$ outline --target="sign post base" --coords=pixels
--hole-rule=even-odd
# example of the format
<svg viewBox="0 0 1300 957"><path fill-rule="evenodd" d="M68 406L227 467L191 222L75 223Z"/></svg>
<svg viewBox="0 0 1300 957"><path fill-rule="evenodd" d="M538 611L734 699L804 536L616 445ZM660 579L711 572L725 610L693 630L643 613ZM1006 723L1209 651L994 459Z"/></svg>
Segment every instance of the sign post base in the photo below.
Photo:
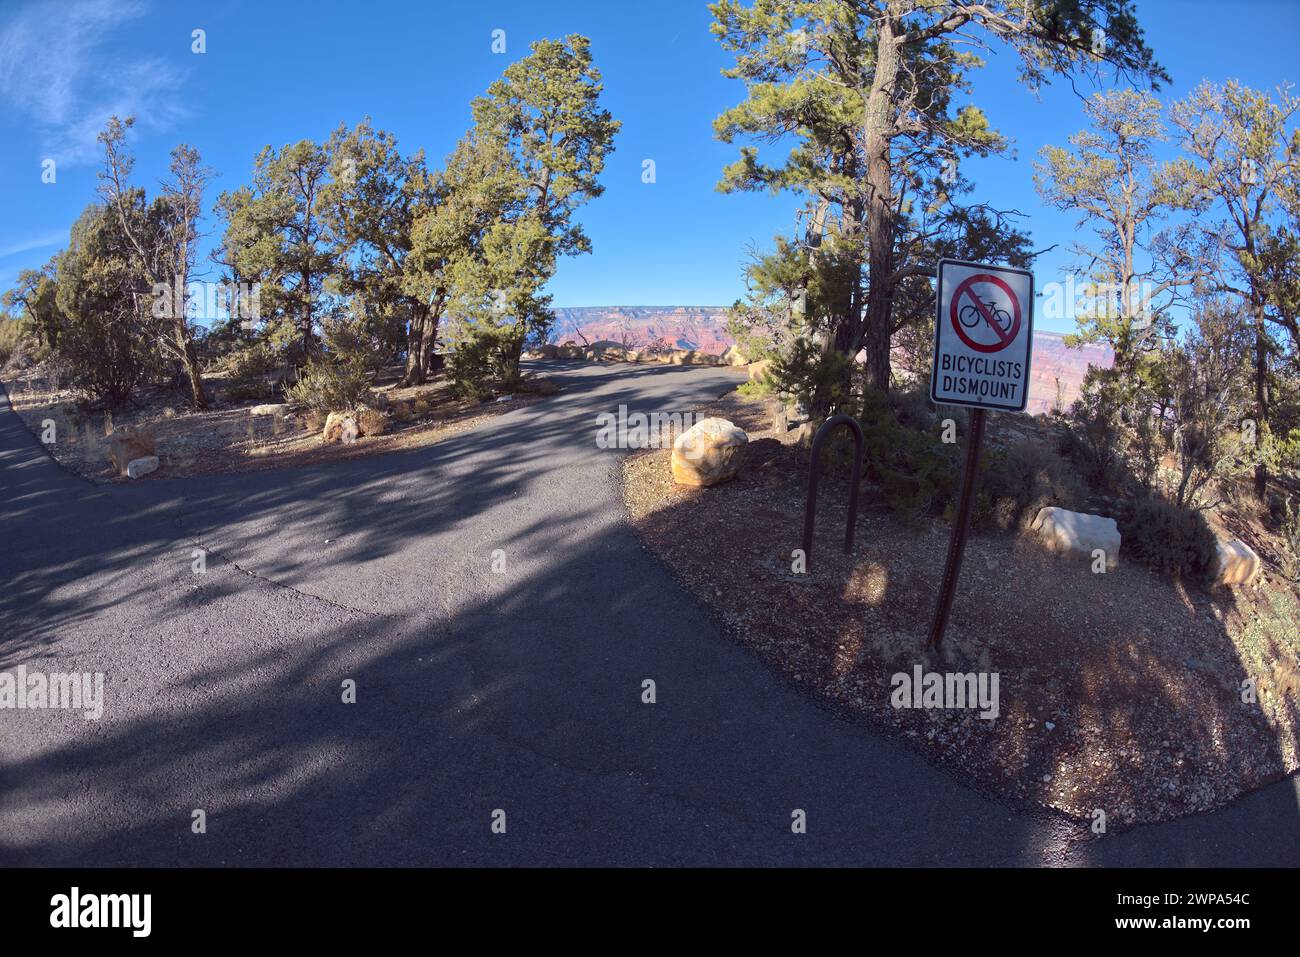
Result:
<svg viewBox="0 0 1300 957"><path fill-rule="evenodd" d="M970 426L956 516L941 585L937 607L927 646L931 650L940 650L950 611L968 534L984 434L986 411L983 407L971 410Z"/></svg>

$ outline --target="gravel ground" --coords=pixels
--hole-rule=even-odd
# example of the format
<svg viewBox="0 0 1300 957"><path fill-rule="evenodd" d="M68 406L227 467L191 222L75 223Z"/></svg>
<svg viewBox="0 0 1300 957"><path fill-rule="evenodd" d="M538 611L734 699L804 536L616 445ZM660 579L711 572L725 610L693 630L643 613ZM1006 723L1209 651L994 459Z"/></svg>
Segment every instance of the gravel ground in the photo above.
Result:
<svg viewBox="0 0 1300 957"><path fill-rule="evenodd" d="M1164 820L1213 808L1296 770L1300 717L1300 605L1293 589L1273 579L1251 588L1213 595L1169 581L1132 562L1098 575L1084 563L1052 556L1022 535L973 535L969 542L942 660L923 653L950 533L946 522L904 523L891 514L868 484L863 493L853 556L841 552L848 482L829 476L822 480L813 560L808 574L792 572L791 551L800 543L807 478L806 452L771 431L765 404L731 395L701 411L733 420L751 434L746 467L735 481L704 490L672 485L667 450L640 451L624 463L624 496L637 531L697 598L711 607L730 633L800 687L856 719L901 735L932 759L973 779L990 792L1036 802L1087 822L1101 809L1111 827ZM1000 715L990 722L969 710L893 708L891 678L919 666L926 671L999 673ZM1256 703L1242 702L1242 682L1250 678L1259 690Z"/></svg>

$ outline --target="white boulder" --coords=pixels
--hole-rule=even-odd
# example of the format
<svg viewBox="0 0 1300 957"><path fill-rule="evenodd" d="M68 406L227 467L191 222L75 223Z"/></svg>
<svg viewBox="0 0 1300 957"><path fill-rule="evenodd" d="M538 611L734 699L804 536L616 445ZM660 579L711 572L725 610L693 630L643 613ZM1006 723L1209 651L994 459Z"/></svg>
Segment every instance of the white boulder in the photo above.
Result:
<svg viewBox="0 0 1300 957"><path fill-rule="evenodd" d="M1217 556L1212 572L1212 579L1216 584L1229 585L1245 585L1251 583L1259 573L1261 566L1260 557L1252 548L1238 538L1218 538L1217 543Z"/></svg>
<svg viewBox="0 0 1300 957"><path fill-rule="evenodd" d="M136 479L155 471L159 468L159 458L155 455L136 458L127 464L127 474L129 478Z"/></svg>
<svg viewBox="0 0 1300 957"><path fill-rule="evenodd" d="M1058 507L1046 507L1039 511L1031 527L1046 546L1054 551L1077 555L1091 559L1095 550L1100 548L1104 553L1107 568L1117 567L1121 536L1115 520L1108 517L1076 512Z"/></svg>

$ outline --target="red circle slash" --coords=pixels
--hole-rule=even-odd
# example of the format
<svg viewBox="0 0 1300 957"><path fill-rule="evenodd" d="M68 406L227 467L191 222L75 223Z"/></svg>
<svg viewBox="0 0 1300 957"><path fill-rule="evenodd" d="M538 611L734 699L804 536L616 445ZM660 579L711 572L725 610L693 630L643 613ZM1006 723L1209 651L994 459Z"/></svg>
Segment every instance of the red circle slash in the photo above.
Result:
<svg viewBox="0 0 1300 957"><path fill-rule="evenodd" d="M958 336L969 348L982 353L991 353L1003 350L1015 340L1019 332L1022 318L1020 305L1016 296L1010 286L1000 278L991 274L978 274L969 277L960 284L952 296L950 308L950 320ZM976 283L990 283L998 287L1009 299L1013 315L1013 320L1009 329L1004 332L996 321L989 308L975 293L972 288ZM985 323L999 341L992 343L980 343L967 335L959 319L959 310L963 296L968 297L978 310Z"/></svg>

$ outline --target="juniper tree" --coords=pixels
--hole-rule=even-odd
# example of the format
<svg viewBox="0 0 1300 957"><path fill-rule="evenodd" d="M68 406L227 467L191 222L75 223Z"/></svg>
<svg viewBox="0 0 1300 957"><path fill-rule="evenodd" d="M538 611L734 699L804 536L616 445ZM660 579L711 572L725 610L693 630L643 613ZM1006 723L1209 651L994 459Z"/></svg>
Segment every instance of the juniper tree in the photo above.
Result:
<svg viewBox="0 0 1300 957"><path fill-rule="evenodd" d="M1287 202L1300 182L1300 130L1293 124L1300 102L1283 87L1275 97L1231 80L1220 87L1206 81L1171 109L1171 121L1180 134L1180 144L1188 157L1175 165L1179 180L1205 198L1219 218L1202 217L1196 228L1200 241L1195 245L1212 274L1206 284L1210 291L1235 295L1244 305L1253 334L1253 376L1256 454L1255 493L1263 499L1269 478L1264 453L1272 409L1271 362L1285 350L1274 334L1274 324L1287 329L1286 285L1278 280L1295 267L1294 250L1284 238L1296 229L1294 219L1288 216Z"/></svg>
<svg viewBox="0 0 1300 957"><path fill-rule="evenodd" d="M326 146L331 162L329 184L325 187L322 213L338 246L336 291L349 301L349 323L386 358L394 354L405 335L408 352L405 385L422 383L427 369L427 353L422 347L432 305L427 297L416 293L410 281L414 225L433 204L434 193L422 150L407 158L402 157L392 134L374 129L368 117L350 131L340 126Z"/></svg>
<svg viewBox="0 0 1300 957"><path fill-rule="evenodd" d="M511 65L472 105L475 139L502 144L509 155L514 180L513 199L502 218L486 227L477 259L461 265L463 309L474 316L470 325L501 342L502 375L509 380L518 376L520 352L528 335L541 336L552 318L542 289L554 273L559 257L591 252L591 242L574 216L580 207L604 192L598 180L621 124L600 106L601 74L592 61L589 38L573 34L562 40L534 41L529 56Z"/></svg>
<svg viewBox="0 0 1300 957"><path fill-rule="evenodd" d="M1005 2L944 2L912 0L716 0L712 30L737 62L723 74L744 81L747 98L715 120L716 136L728 143L745 137L776 148L794 144L778 162L761 158L758 146L742 146L740 159L726 168L719 189L801 193L839 258L847 260L845 287L825 299L830 313L821 319L829 348L848 358L865 349L865 386L888 390L895 301L926 296L916 280L933 275L936 239L968 246L960 220L973 218L954 198L970 188L956 166L961 157L1004 154L1009 146L977 105L959 102L969 91L969 73L984 62L974 51L1001 44L1018 54L1021 82L1035 86L1057 75L1096 74L1108 63L1122 74L1155 82L1166 78L1146 44L1127 0L1009 0ZM987 234L979 244L1005 262L1022 243L1000 250ZM998 213L976 205L972 225L986 228Z"/></svg>
<svg viewBox="0 0 1300 957"><path fill-rule="evenodd" d="M270 340L285 348L290 359L300 366L317 351L320 321L325 280L338 269L340 251L325 211L331 164L328 149L307 139L277 150L268 145L255 157L252 184L221 194L216 208L226 227L215 257L242 281L260 284L259 304Z"/></svg>
<svg viewBox="0 0 1300 957"><path fill-rule="evenodd" d="M1161 343L1173 335L1167 307L1179 286L1190 286L1195 276L1192 257L1164 226L1169 213L1194 206L1194 196L1173 181L1170 164L1156 161L1152 148L1166 139L1159 100L1148 92L1121 89L1093 95L1083 105L1092 127L1070 136L1070 148L1051 145L1042 148L1034 180L1043 199L1058 210L1078 213L1078 229L1090 228L1095 239L1075 242L1071 249L1087 270L1086 302L1077 313L1078 333L1071 342L1106 342L1113 348L1115 377L1130 394L1140 386L1144 370L1149 370Z"/></svg>
<svg viewBox="0 0 1300 957"><path fill-rule="evenodd" d="M109 212L115 216L140 284L149 286L154 316L162 326L149 334L165 355L179 363L187 379L193 405L201 410L208 406L191 325L187 314L185 293L195 262L204 189L212 174L203 164L197 149L183 143L171 153L168 179L163 182L160 196L145 210L145 190L128 185L135 161L126 144L126 133L134 124L134 116L121 120L114 115L98 137L106 158L100 174L100 194Z"/></svg>

